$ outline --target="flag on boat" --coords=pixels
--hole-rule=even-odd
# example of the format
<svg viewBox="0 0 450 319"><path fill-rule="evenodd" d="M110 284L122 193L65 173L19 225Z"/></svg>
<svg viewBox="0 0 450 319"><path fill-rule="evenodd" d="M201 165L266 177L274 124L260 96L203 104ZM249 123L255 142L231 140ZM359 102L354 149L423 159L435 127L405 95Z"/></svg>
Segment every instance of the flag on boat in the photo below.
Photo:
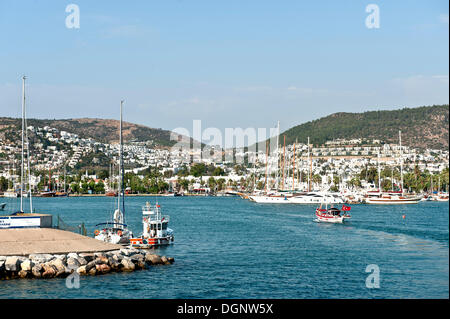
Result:
<svg viewBox="0 0 450 319"><path fill-rule="evenodd" d="M350 211L351 209L351 207L349 206L343 205L342 207L342 211Z"/></svg>

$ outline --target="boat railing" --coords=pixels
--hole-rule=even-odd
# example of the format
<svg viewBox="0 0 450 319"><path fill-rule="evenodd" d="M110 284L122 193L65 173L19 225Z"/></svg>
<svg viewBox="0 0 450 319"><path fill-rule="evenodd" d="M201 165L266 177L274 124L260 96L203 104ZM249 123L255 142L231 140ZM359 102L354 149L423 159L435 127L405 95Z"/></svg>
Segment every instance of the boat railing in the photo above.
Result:
<svg viewBox="0 0 450 319"><path fill-rule="evenodd" d="M169 216L165 215L156 214L152 214L152 215L145 216L149 222L153 222L160 221L169 222L170 218Z"/></svg>

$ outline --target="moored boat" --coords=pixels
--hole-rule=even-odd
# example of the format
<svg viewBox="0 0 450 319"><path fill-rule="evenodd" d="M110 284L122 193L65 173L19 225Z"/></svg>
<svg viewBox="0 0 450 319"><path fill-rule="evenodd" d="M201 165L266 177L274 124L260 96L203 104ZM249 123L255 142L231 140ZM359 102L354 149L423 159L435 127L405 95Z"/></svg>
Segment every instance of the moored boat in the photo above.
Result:
<svg viewBox="0 0 450 319"><path fill-rule="evenodd" d="M137 248L149 248L157 246L167 245L172 244L174 240L173 229L168 228L169 220L170 220L169 216L163 216L161 213L159 204L157 204L152 207L148 201L142 209L142 216L143 230L142 235L138 237L130 238L130 243L132 247Z"/></svg>
<svg viewBox="0 0 450 319"><path fill-rule="evenodd" d="M120 175L117 208L114 212L112 221L95 225L97 226L101 226L102 230L96 229L94 233L95 237L94 238L108 243L119 244L126 246L130 244L130 239L134 235L125 223L125 197L124 176L123 155L122 132L122 111L123 101L121 101L120 108L120 146L119 150L120 170Z"/></svg>
<svg viewBox="0 0 450 319"><path fill-rule="evenodd" d="M365 198L365 202L369 204L416 204L420 202L422 198L421 196L405 195L407 196L400 195L380 194L379 196L373 197L369 197Z"/></svg>

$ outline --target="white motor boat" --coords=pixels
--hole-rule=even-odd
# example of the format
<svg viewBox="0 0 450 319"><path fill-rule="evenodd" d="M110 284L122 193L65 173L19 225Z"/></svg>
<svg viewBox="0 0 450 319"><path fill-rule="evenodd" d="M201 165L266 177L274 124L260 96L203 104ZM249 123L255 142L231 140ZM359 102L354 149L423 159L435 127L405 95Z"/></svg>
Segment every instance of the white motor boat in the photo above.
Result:
<svg viewBox="0 0 450 319"><path fill-rule="evenodd" d="M289 203L300 204L317 204L321 203L336 204L342 204L344 203L344 199L340 196L331 194L315 192L307 192L309 193L305 193L297 195L296 195L288 199Z"/></svg>
<svg viewBox="0 0 450 319"><path fill-rule="evenodd" d="M169 220L170 220L169 216L163 216L161 213L159 204L156 204L153 208L148 201L142 209L142 214L143 232L141 236L131 238L130 241L131 246L135 248L151 248L157 246L167 245L172 244L174 240L173 229L168 228Z"/></svg>
<svg viewBox="0 0 450 319"><path fill-rule="evenodd" d="M286 204L290 203L289 199L292 198L293 195L290 193L275 192L270 194L262 195L250 195L248 198L252 201L257 203Z"/></svg>

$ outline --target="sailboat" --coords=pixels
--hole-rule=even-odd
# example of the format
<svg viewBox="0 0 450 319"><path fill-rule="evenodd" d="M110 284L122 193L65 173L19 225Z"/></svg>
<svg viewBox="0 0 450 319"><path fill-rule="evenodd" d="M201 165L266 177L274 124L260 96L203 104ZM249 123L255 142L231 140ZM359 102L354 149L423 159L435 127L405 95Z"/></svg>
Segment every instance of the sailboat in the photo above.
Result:
<svg viewBox="0 0 450 319"><path fill-rule="evenodd" d="M378 156L378 170L379 188L379 192L378 196L371 197L367 197L365 200L366 203L371 204L415 204L419 203L422 198L421 196L412 196L404 195L403 182L403 161L402 154L401 135L401 131L399 131L400 160L401 191L399 194L383 194L381 188L380 166L379 153Z"/></svg>
<svg viewBox="0 0 450 319"><path fill-rule="evenodd" d="M124 180L123 150L122 133L122 117L123 99L120 104L120 136L119 159L120 163L119 186L117 208L114 212L112 217L112 221L104 223L97 224L96 227L100 227L100 229L96 229L94 233L96 239L106 242L116 244L120 244L126 246L130 245L130 239L134 236L125 223L125 203Z"/></svg>

